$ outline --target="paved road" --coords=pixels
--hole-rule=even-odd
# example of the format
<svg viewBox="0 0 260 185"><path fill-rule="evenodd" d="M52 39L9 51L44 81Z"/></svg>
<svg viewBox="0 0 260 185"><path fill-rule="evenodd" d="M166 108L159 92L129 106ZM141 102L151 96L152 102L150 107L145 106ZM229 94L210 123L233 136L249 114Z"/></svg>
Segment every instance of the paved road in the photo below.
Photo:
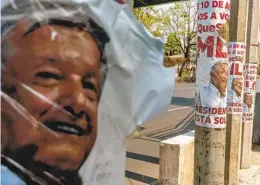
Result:
<svg viewBox="0 0 260 185"><path fill-rule="evenodd" d="M195 88L194 84L176 84L175 89L171 103L167 111L157 116L152 120L145 123L142 129L139 134L131 137L130 138L127 143L127 151L126 172L125 185L144 185L156 183L159 177L159 147L160 141L164 140L188 131L194 129L194 96Z"/></svg>

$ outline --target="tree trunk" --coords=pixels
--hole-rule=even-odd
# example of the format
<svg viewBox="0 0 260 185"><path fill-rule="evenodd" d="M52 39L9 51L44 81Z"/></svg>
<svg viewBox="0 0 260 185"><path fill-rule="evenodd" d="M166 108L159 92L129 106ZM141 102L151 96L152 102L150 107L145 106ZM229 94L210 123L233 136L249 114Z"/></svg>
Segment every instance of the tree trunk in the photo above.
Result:
<svg viewBox="0 0 260 185"><path fill-rule="evenodd" d="M187 51L184 55L185 59L186 60L182 63L181 68L178 74L179 77L181 77L183 72L184 67L187 62L189 62L189 49L187 49Z"/></svg>
<svg viewBox="0 0 260 185"><path fill-rule="evenodd" d="M181 67L179 71L178 76L181 77L183 72L183 71L186 61L184 61L181 65Z"/></svg>

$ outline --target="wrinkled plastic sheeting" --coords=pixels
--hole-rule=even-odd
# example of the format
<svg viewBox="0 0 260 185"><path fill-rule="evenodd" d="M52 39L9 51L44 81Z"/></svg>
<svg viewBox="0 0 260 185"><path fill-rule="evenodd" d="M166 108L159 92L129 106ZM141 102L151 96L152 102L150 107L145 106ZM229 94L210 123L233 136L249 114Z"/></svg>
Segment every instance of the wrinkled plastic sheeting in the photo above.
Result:
<svg viewBox="0 0 260 185"><path fill-rule="evenodd" d="M124 139L135 130L137 126L152 118L156 114L166 109L170 102L173 90L175 73L174 69L163 67L163 44L161 40L152 36L136 19L127 5L114 1L100 0L78 1L50 1L46 0L28 1L10 1L1 1L1 9L2 17L1 21L2 51L1 63L2 71L1 102L2 124L2 184L22 184L22 182L40 184L120 184L124 183L125 148Z"/></svg>

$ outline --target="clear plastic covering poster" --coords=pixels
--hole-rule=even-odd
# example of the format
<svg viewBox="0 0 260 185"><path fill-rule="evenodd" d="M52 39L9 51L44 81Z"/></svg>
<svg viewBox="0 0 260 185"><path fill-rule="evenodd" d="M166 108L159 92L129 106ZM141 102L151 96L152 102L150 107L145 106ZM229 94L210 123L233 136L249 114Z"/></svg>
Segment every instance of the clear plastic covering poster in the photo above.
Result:
<svg viewBox="0 0 260 185"><path fill-rule="evenodd" d="M144 26L136 20L129 7L121 1L95 0L88 1L44 0L1 0L1 185L124 185L126 152L125 143L125 138L134 131L136 127L152 117L156 113L167 109L172 96L175 73L173 69L163 67L163 40L151 36Z"/></svg>
<svg viewBox="0 0 260 185"><path fill-rule="evenodd" d="M230 114L242 114L243 110L243 87L244 81L243 74L243 70L245 59L246 46L245 43L241 42L230 42L229 45L229 67L228 82L227 103L227 112Z"/></svg>
<svg viewBox="0 0 260 185"><path fill-rule="evenodd" d="M245 64L244 67L244 86L243 105L243 122L246 123L252 123L254 118L254 112L255 96L256 80L257 68L257 64Z"/></svg>
<svg viewBox="0 0 260 185"><path fill-rule="evenodd" d="M230 2L229 0L218 1L198 0L197 9L198 7L197 44L197 51L196 92L196 98L195 102L196 106L195 122L198 126L213 128L224 128L226 124L226 111L227 89L228 67L228 63L227 59L228 55L228 45L227 47L229 32Z"/></svg>

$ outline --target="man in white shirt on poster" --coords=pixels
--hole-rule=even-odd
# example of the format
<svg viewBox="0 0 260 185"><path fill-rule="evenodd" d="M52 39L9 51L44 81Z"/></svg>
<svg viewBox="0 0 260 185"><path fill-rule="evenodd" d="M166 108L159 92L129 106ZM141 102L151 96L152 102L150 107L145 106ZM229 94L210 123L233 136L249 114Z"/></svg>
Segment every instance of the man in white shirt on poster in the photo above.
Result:
<svg viewBox="0 0 260 185"><path fill-rule="evenodd" d="M246 92L245 94L244 92L244 97L243 101L244 99L243 103L244 101L243 106L243 111L245 112L249 112L253 113L254 109L253 102L253 97L252 93L248 92Z"/></svg>
<svg viewBox="0 0 260 185"><path fill-rule="evenodd" d="M242 94L243 81L243 77L236 77L234 78L233 78L231 87L228 91L228 94L227 101L231 103L237 103L241 102L242 104L241 92Z"/></svg>
<svg viewBox="0 0 260 185"><path fill-rule="evenodd" d="M208 85L206 86L197 86L196 91L197 97L196 101L196 105L199 105L205 107L217 107L215 108L222 107L226 107L226 97L227 77L227 62L224 60L220 60L213 65L211 69L210 76L210 81Z"/></svg>

